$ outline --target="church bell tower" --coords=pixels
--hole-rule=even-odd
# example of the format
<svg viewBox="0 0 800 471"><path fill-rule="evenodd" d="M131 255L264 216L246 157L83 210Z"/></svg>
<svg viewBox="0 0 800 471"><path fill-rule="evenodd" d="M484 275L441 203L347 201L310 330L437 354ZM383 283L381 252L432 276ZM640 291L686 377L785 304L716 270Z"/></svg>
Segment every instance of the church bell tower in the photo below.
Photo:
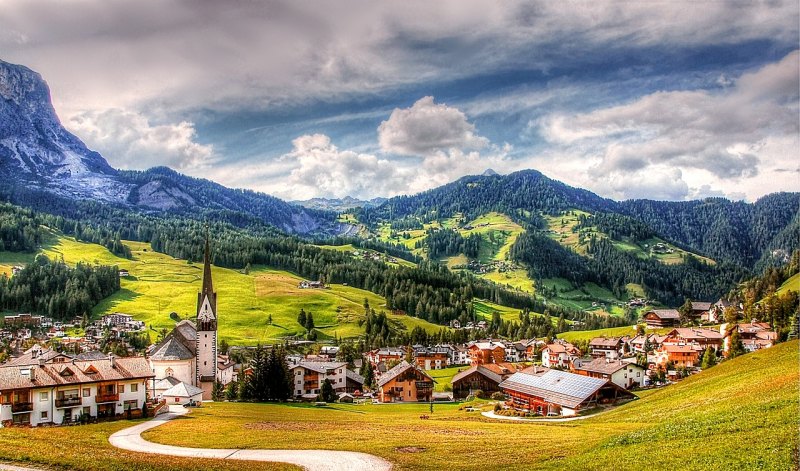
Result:
<svg viewBox="0 0 800 471"><path fill-rule="evenodd" d="M201 291L198 295L197 310L197 319L196 372L197 386L203 390L203 400L210 400L212 396L213 385L216 378L217 368L217 296L213 289L211 270L209 237L207 230L205 245L203 282Z"/></svg>

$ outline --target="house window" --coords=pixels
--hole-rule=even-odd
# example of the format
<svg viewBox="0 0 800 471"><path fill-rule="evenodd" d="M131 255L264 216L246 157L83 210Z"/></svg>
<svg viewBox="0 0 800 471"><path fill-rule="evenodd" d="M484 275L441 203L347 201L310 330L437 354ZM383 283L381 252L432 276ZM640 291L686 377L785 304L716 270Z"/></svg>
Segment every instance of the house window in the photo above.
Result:
<svg viewBox="0 0 800 471"><path fill-rule="evenodd" d="M638 372L636 374L637 379L639 376L640 378L640 374L642 373Z"/></svg>
<svg viewBox="0 0 800 471"><path fill-rule="evenodd" d="M43 392L40 392L40 401L44 401L43 402L48 400L48 396L49 396L47 391Z"/></svg>
<svg viewBox="0 0 800 471"><path fill-rule="evenodd" d="M119 391L117 391L121 394L125 392L125 386L124 384L120 384L119 387Z"/></svg>
<svg viewBox="0 0 800 471"><path fill-rule="evenodd" d="M40 415L40 419L44 419L42 420L48 419L48 411L41 411Z"/></svg>
<svg viewBox="0 0 800 471"><path fill-rule="evenodd" d="M88 406L82 408L82 414L89 416L90 414L90 407Z"/></svg>
<svg viewBox="0 0 800 471"><path fill-rule="evenodd" d="M342 378L339 378L338 381L340 384L342 382Z"/></svg>
<svg viewBox="0 0 800 471"><path fill-rule="evenodd" d="M138 384L135 383L130 385L130 392L134 393L138 392Z"/></svg>
<svg viewBox="0 0 800 471"><path fill-rule="evenodd" d="M88 388L84 388L83 391L83 397L89 397L90 395L90 389Z"/></svg>
<svg viewBox="0 0 800 471"><path fill-rule="evenodd" d="M138 409L138 400L128 400L124 401L124 410L127 410Z"/></svg>

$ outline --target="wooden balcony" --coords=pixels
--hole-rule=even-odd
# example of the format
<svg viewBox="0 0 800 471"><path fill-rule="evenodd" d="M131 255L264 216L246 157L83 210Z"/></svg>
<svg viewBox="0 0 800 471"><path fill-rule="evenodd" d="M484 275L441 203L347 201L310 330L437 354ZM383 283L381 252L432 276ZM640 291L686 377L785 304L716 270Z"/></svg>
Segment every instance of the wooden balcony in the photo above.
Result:
<svg viewBox="0 0 800 471"><path fill-rule="evenodd" d="M33 402L16 402L11 404L12 413L16 413L31 412L33 409Z"/></svg>
<svg viewBox="0 0 800 471"><path fill-rule="evenodd" d="M98 403L102 403L117 402L119 399L119 394L113 393L115 394L98 394L95 398L95 402Z"/></svg>
<svg viewBox="0 0 800 471"><path fill-rule="evenodd" d="M55 399L55 404L56 408L62 408L80 406L82 401L80 397L74 396L76 397L64 397Z"/></svg>

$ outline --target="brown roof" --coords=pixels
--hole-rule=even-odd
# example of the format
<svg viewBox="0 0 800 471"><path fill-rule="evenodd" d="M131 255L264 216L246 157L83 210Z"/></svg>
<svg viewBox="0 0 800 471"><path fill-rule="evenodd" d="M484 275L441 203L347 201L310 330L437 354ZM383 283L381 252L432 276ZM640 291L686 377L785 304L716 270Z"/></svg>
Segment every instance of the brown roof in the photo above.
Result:
<svg viewBox="0 0 800 471"><path fill-rule="evenodd" d="M409 363L404 360L399 364L394 367L383 374L378 384L379 387L384 385L392 380L404 372L410 369L413 369L428 379L434 382L433 378L428 375L425 371L419 368L415 365Z"/></svg>
<svg viewBox="0 0 800 471"><path fill-rule="evenodd" d="M680 314L677 310L673 309L663 309L661 310L652 310L645 313L645 316L652 313L656 316L661 319L680 319Z"/></svg>
<svg viewBox="0 0 800 471"><path fill-rule="evenodd" d="M577 370L610 375L629 366L631 363L618 360L612 361L608 361L602 357L591 361L577 360L573 363L573 368ZM642 368L637 365L637 367Z"/></svg>
<svg viewBox="0 0 800 471"><path fill-rule="evenodd" d="M550 351L554 353L567 353L575 349L574 345L566 342L564 343L555 343L547 344L546 348Z"/></svg>
<svg viewBox="0 0 800 471"><path fill-rule="evenodd" d="M618 348L620 343L621 339L616 337L612 337L608 338L604 337L596 337L591 340L589 346L595 348Z"/></svg>
<svg viewBox="0 0 800 471"><path fill-rule="evenodd" d="M707 311L711 309L712 303L708 302L692 302L691 305L691 309L694 311Z"/></svg>
<svg viewBox="0 0 800 471"><path fill-rule="evenodd" d="M691 353L696 351L692 346L686 345L664 345L664 349L669 353Z"/></svg>
<svg viewBox="0 0 800 471"><path fill-rule="evenodd" d="M100 382L154 377L146 359L142 357L130 357L128 358L114 358L112 367L112 360L108 359L100 360L66 362L62 363L47 363L42 366L30 366L26 367L14 366L6 366L0 367L0 390L32 388L40 387L92 383Z"/></svg>
<svg viewBox="0 0 800 471"><path fill-rule="evenodd" d="M676 336L687 340L704 339L722 340L725 337L719 332L711 329L701 328L675 328L666 335L669 336Z"/></svg>

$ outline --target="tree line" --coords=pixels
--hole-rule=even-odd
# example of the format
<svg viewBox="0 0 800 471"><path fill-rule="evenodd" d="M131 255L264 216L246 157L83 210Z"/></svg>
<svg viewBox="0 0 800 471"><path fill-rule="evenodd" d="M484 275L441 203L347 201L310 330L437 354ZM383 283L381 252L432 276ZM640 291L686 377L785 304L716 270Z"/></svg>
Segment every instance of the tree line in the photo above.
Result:
<svg viewBox="0 0 800 471"><path fill-rule="evenodd" d="M62 260L52 261L47 257L39 254L34 261L12 277L0 276L0 304L3 310L18 312L28 312L47 316L57 320L68 320L76 317L91 316L91 310L99 301L120 289L119 275L117 267L105 266L93 266L81 263L70 269Z"/></svg>

